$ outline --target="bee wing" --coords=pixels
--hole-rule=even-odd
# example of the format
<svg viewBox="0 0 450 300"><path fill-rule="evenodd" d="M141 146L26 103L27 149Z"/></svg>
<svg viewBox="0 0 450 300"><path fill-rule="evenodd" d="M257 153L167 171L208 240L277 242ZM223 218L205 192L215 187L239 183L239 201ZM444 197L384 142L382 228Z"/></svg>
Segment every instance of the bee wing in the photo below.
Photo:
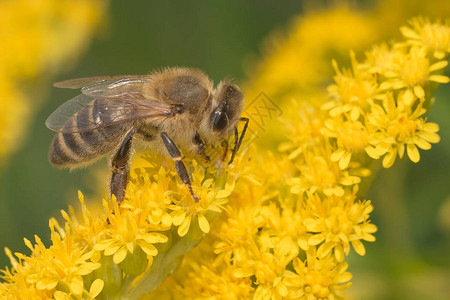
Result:
<svg viewBox="0 0 450 300"><path fill-rule="evenodd" d="M53 86L58 88L62 88L79 89L88 86L107 81L112 82L123 79L132 79L145 78L145 75L113 75L111 76L105 76L87 77L71 79L59 82L54 83Z"/></svg>
<svg viewBox="0 0 450 300"><path fill-rule="evenodd" d="M95 83L85 86L81 88L81 92L86 95L92 97L103 97L110 98L123 97L127 97L131 96L135 98L140 97L145 98L142 91L143 89L143 85L149 80L143 76L138 78L123 78L116 80L109 80L99 81Z"/></svg>
<svg viewBox="0 0 450 300"><path fill-rule="evenodd" d="M81 88L82 94L94 98L98 97L105 98L125 98L123 99L132 98L134 99L139 98L146 98L143 94L143 85L148 82L148 77L141 75L119 75L117 76L110 76L92 77L73 79L53 84L58 87L75 88Z"/></svg>
<svg viewBox="0 0 450 300"><path fill-rule="evenodd" d="M82 94L75 97L69 100L55 110L48 118L45 123L49 129L65 133L70 133L95 130L122 123L147 118L165 118L173 116L174 114L171 106L137 96L136 94L130 93L121 95L121 97L95 98Z"/></svg>

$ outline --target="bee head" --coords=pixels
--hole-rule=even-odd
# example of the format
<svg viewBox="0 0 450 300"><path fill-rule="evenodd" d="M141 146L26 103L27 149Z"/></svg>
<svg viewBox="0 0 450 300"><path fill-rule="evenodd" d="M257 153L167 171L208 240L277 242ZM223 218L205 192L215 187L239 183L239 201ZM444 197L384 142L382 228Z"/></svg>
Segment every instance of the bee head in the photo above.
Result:
<svg viewBox="0 0 450 300"><path fill-rule="evenodd" d="M239 120L244 104L244 97L238 86L228 83L221 82L216 90L212 103L211 109L208 121L209 123L209 128L212 132L213 135L219 138L224 138L233 132Z"/></svg>

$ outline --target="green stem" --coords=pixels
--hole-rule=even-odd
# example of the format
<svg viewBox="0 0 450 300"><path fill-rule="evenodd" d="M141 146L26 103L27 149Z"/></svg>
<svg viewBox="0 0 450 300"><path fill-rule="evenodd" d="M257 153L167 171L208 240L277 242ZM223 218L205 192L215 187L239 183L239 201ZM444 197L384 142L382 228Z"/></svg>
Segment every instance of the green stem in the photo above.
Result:
<svg viewBox="0 0 450 300"><path fill-rule="evenodd" d="M165 252L161 252L154 258L152 266L148 274L133 288L127 292L127 294L123 295L121 299L138 299L143 295L150 293L160 286L167 277L176 270L181 263L183 256L193 248L201 241L203 234L198 226L192 224L188 234L182 238L175 238L169 249ZM176 231L173 231L173 236L177 235Z"/></svg>

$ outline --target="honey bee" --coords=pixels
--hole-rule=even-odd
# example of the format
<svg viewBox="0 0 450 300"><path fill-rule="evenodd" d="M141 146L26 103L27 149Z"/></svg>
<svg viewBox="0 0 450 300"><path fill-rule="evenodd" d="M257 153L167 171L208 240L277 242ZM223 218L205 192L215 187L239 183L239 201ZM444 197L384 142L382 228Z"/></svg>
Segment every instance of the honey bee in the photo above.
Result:
<svg viewBox="0 0 450 300"><path fill-rule="evenodd" d="M209 157L205 153L206 144L222 143L228 150L228 138L234 134L234 146L229 164L231 163L242 142L249 120L240 116L244 106L244 97L238 86L227 80L221 81L215 88L207 75L198 69L174 67L154 72L148 75L127 75L80 78L55 83L54 87L77 89L81 88L81 94L69 100L56 109L48 118L45 123L48 128L57 132L51 144L49 152L49 161L53 166L65 168L76 168L88 164L105 155L110 155L111 174L109 193L115 196L119 204L123 200L130 170L130 161L136 141L143 141L156 151L173 159L178 175L189 190L194 200L199 201L192 188L191 181L179 148L190 153L197 154L209 161ZM237 126L239 121L246 122L239 137Z"/></svg>

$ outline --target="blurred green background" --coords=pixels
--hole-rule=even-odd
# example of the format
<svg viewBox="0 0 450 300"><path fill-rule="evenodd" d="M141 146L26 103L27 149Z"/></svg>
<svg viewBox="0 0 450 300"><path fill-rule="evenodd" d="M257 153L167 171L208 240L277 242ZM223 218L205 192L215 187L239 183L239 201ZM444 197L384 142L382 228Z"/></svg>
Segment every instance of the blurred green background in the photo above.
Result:
<svg viewBox="0 0 450 300"><path fill-rule="evenodd" d="M109 10L109 22L93 42L88 52L74 68L70 68L56 80L85 76L121 74L144 74L158 67L179 65L197 67L205 71L216 82L230 75L241 82L245 79L244 65L258 57L261 42L272 30L285 28L292 16L302 13L304 5L301 1L288 1L278 2L266 0L254 2L233 0L225 1L139 1L112 1ZM348 294L355 299L450 299L450 135L450 88L448 84L436 92L437 101L427 117L440 125L441 142L428 151L421 151L421 161L417 165L405 160L397 161L394 168L380 171L367 199L373 200L374 209L371 220L379 227L376 243L365 243L368 253L363 257L353 254L349 256L350 272L354 274L353 287L348 290ZM52 111L66 100L76 95L75 91L46 88L34 91L37 96L50 98L34 119L21 149L14 154L0 176L0 246L16 251L28 253L23 242L23 237L33 240L36 233L48 244L49 239L48 218L59 215L59 210L66 209L69 203L76 203L76 190L81 189L89 197L99 184L91 169L83 169L72 172L52 168L47 161L47 150L54 134L44 126L45 119ZM107 169L106 161L102 160L92 168ZM10 264L5 255L0 255L0 266Z"/></svg>

